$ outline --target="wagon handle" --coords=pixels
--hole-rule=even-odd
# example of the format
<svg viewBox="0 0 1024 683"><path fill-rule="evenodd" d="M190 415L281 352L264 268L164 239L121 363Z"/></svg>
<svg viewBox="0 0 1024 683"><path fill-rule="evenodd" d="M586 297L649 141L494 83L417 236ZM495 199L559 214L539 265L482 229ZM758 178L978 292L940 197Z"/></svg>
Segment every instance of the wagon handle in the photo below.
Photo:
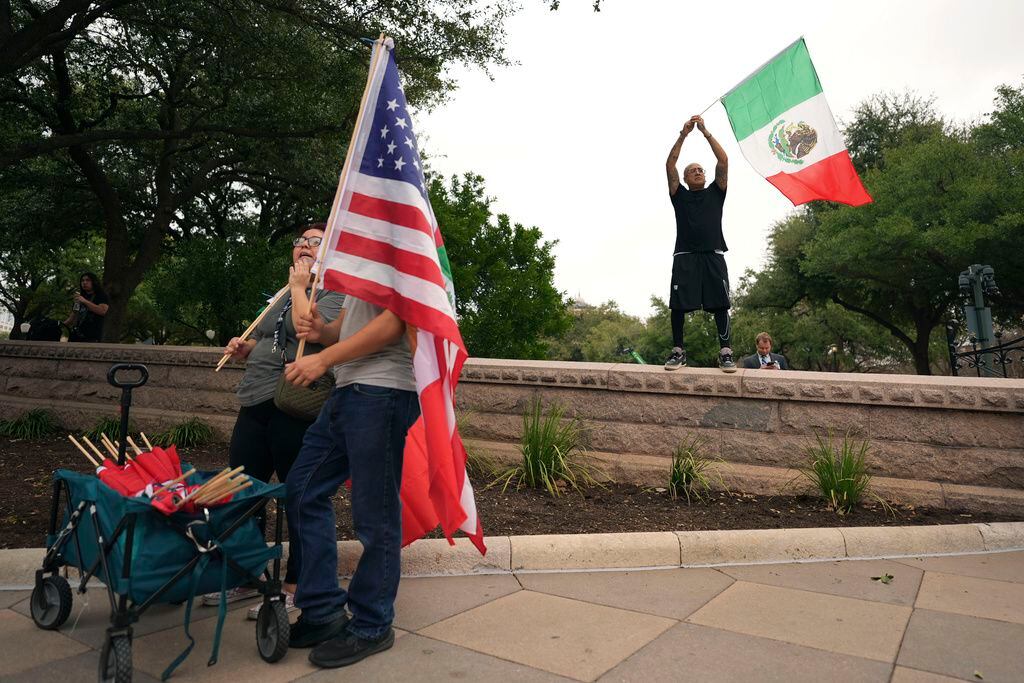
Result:
<svg viewBox="0 0 1024 683"><path fill-rule="evenodd" d="M107 380L113 387L120 388L122 392L120 410L120 437L118 445L118 465L124 466L126 458L126 445L128 432L129 414L131 402L131 392L133 388L141 387L148 381L149 375L148 370L145 365L134 363L120 363L112 365L107 374ZM139 373L138 378L132 381L120 380L116 377L119 371L135 371Z"/></svg>

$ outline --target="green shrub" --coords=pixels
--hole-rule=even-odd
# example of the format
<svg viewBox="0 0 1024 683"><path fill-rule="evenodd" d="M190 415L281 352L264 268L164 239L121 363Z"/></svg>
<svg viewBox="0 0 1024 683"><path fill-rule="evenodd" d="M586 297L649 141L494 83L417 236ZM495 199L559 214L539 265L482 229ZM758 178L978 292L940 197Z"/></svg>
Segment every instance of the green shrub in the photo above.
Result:
<svg viewBox="0 0 1024 683"><path fill-rule="evenodd" d="M720 475L714 472L711 466L716 460L703 455L708 442L706 437L698 435L682 442L673 452L668 487L668 491L673 498L677 498L682 494L689 505L693 499L704 500L712 488L712 483L717 480L721 487L725 487Z"/></svg>
<svg viewBox="0 0 1024 683"><path fill-rule="evenodd" d="M105 434L111 441L120 440L120 416L109 416L100 419L92 428L83 434L102 448L100 443L101 439L101 435ZM131 428L129 425L129 433L131 433Z"/></svg>
<svg viewBox="0 0 1024 683"><path fill-rule="evenodd" d="M165 446L174 445L185 448L198 446L211 441L214 437L214 431L212 427L197 417L193 417L167 430L152 437L151 441L154 445Z"/></svg>
<svg viewBox="0 0 1024 683"><path fill-rule="evenodd" d="M831 429L823 440L820 434L816 434L817 444L807 449L809 464L800 470L816 487L831 509L841 515L849 513L861 500L868 493L871 477L867 470L866 458L869 451L868 440L858 441L848 433L844 437L838 451ZM888 505L878 497L873 496L888 509Z"/></svg>
<svg viewBox="0 0 1024 683"><path fill-rule="evenodd" d="M44 409L33 409L22 414L18 417L7 421L0 421L0 436L5 436L17 439L37 439L54 433L60 427L51 412Z"/></svg>
<svg viewBox="0 0 1024 683"><path fill-rule="evenodd" d="M553 496L559 496L564 488L580 489L584 485L599 485L593 474L599 470L581 461L584 451L581 425L576 418L564 420L564 408L554 405L544 416L540 399L535 399L524 416L524 429L521 444L522 462L502 473L492 484L503 483L503 491L514 482L517 488L544 488Z"/></svg>

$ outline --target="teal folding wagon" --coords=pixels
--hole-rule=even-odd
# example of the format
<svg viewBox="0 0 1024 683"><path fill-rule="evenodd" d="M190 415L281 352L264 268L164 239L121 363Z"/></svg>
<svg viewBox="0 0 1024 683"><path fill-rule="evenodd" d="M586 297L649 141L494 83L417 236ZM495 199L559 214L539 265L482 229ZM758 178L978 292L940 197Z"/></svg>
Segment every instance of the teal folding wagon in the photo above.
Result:
<svg viewBox="0 0 1024 683"><path fill-rule="evenodd" d="M105 584L112 613L99 664L99 680L123 682L132 680L132 626L154 603L186 604L184 626L190 644L164 671L165 680L192 649L194 642L188 630L193 599L198 595L220 592L221 600L210 665L216 662L222 624L226 613L225 591L242 585L255 586L264 596L256 627L257 650L266 662L276 662L286 654L290 629L280 579L285 486L252 480L252 485L232 496L229 502L212 507L199 506L194 514L181 511L168 515L154 508L148 496L126 497L96 477L61 469L55 472L46 556L37 572L30 602L32 619L40 629L57 630L67 620L72 608L72 589L61 570L65 567L78 568L77 591L83 594L93 578ZM140 370L141 379L128 387L127 398L122 400L121 463L127 432L127 411L131 388L143 385L148 375L144 366L115 365L107 376L113 386L126 387L115 378L118 369ZM274 542L267 543L257 519L273 500L276 509ZM191 479L196 484L210 480L217 472L197 472Z"/></svg>

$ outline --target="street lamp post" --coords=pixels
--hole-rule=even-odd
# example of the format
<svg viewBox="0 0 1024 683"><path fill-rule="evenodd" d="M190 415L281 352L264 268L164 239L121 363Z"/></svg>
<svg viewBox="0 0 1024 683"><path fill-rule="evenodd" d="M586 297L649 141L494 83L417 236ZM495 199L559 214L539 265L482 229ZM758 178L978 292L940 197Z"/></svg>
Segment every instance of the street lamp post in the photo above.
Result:
<svg viewBox="0 0 1024 683"><path fill-rule="evenodd" d="M990 346L994 339L991 309L985 305L984 294L998 294L998 287L994 278L994 270L990 265L972 264L967 270L960 273L958 280L960 290L972 296L973 302L965 305L964 309L967 326L979 346L984 349Z"/></svg>
<svg viewBox="0 0 1024 683"><path fill-rule="evenodd" d="M207 329L205 333L205 335L212 345L212 343L214 339L216 334L215 331L211 329Z"/></svg>

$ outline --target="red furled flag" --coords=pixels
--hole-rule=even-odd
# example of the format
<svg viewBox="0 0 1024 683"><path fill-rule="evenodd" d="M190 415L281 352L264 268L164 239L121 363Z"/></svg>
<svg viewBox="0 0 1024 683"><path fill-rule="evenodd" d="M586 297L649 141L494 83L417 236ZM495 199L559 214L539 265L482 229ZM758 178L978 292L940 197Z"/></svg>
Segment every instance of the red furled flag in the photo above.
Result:
<svg viewBox="0 0 1024 683"><path fill-rule="evenodd" d="M455 317L455 300L450 269L441 234L429 201L416 140L392 51L391 38L375 41L362 105L320 252L325 286L391 310L416 331L414 368L421 415L407 434L401 488L403 507L403 546L421 537L440 525L450 543L456 530L463 530L482 553L486 552L471 485L466 473L466 453L459 436L454 413L455 390L462 365L468 357Z"/></svg>

